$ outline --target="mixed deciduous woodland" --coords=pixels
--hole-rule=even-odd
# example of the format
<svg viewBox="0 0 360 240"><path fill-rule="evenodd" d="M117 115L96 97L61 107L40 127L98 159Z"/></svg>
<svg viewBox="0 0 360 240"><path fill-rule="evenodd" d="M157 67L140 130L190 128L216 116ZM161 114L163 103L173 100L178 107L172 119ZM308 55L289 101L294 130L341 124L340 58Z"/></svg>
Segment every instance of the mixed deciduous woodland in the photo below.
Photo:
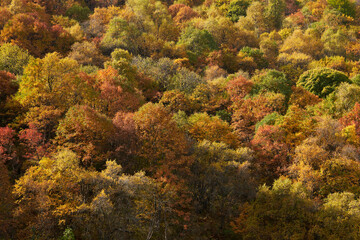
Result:
<svg viewBox="0 0 360 240"><path fill-rule="evenodd" d="M350 0L0 0L0 239L69 240L211 240L260 239L269 240L360 239L360 5Z"/></svg>

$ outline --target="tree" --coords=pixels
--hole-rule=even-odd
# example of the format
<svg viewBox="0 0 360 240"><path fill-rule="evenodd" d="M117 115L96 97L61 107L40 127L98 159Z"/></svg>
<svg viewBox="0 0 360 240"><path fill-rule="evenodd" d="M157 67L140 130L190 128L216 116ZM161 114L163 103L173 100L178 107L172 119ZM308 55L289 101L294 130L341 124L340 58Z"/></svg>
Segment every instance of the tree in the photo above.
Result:
<svg viewBox="0 0 360 240"><path fill-rule="evenodd" d="M238 219L233 223L233 227L236 232L243 233L244 239L306 239L312 237L312 230L314 219L315 204L309 197L305 188L298 182L293 183L289 178L281 177L275 181L272 187L261 186L255 200L250 206L246 207ZM245 223L241 222L245 219Z"/></svg>
<svg viewBox="0 0 360 240"><path fill-rule="evenodd" d="M264 96L261 95L253 98L248 98L243 100L240 106L235 105L234 112L232 118L232 122L231 126L240 139L242 141L246 143L250 141L252 137L255 132L255 125L262 119L267 115L273 111L265 104L266 100Z"/></svg>
<svg viewBox="0 0 360 240"><path fill-rule="evenodd" d="M184 92L188 94L193 92L196 87L202 83L203 83L203 79L197 74L196 73L191 71L186 68L180 68L172 78L170 83L169 86L170 89L176 89Z"/></svg>
<svg viewBox="0 0 360 240"><path fill-rule="evenodd" d="M41 57L50 52L57 51L64 54L68 52L73 42L73 39L68 32L67 32L59 25L54 25L52 26L46 22L30 14L21 13L13 16L6 26L1 30L0 36L4 44L10 42L17 45L22 48L28 50L30 54L35 55L33 56Z"/></svg>
<svg viewBox="0 0 360 240"><path fill-rule="evenodd" d="M10 18L12 17L12 14L8 8L0 6L0 29L2 29ZM1 5L3 3L2 1Z"/></svg>
<svg viewBox="0 0 360 240"><path fill-rule="evenodd" d="M182 32L179 39L178 44L182 45L181 44L185 45L185 46L188 51L188 55L190 60L194 62L195 61L200 57L202 56L206 56L210 51L217 49L217 45L212 35L206 30L201 30L191 26L186 28L182 31Z"/></svg>
<svg viewBox="0 0 360 240"><path fill-rule="evenodd" d="M359 237L358 227L359 213L358 215L359 207L359 199L353 194L345 191L331 194L325 199L325 202L317 215L318 225L318 229L317 233L320 238L337 239L346 238L351 239L351 238L355 239Z"/></svg>
<svg viewBox="0 0 360 240"><path fill-rule="evenodd" d="M172 90L164 92L161 99L159 103L163 104L170 112L175 113L179 111L190 112L193 108L189 99L188 96L179 90L175 89L177 90Z"/></svg>
<svg viewBox="0 0 360 240"><path fill-rule="evenodd" d="M230 229L230 222L235 218L235 214L240 205L249 200L254 198L255 194L255 184L251 176L249 166L249 162L252 158L252 153L250 149L244 148L230 149L226 144L211 142L205 140L194 145L194 150L195 160L191 166L192 177L188 180L193 197L193 203L196 213L193 217L196 222L193 227L194 235L199 236L200 239L219 238L229 238L233 236Z"/></svg>
<svg viewBox="0 0 360 240"><path fill-rule="evenodd" d="M18 200L16 215L23 228L17 232L17 236L32 236L40 238L58 238L66 229L73 228L75 238L98 239L143 239L147 236L152 236L156 238L161 238L165 235L170 237L173 233L172 223L173 217L171 213L171 196L165 186L146 176L141 172L131 175L123 174L121 166L112 161L107 161L104 170L100 172L85 169L81 167L79 159L73 152L63 149L50 158L42 158L39 164L28 169L24 175L16 182L14 193Z"/></svg>
<svg viewBox="0 0 360 240"><path fill-rule="evenodd" d="M188 131L192 137L198 141L207 140L211 142L222 142L234 148L238 146L238 140L236 136L232 131L228 123L222 120L217 116L212 117L205 113L195 113L188 118Z"/></svg>
<svg viewBox="0 0 360 240"><path fill-rule="evenodd" d="M237 22L239 18L239 16L246 16L246 11L248 7L250 4L248 1L244 0L234 0L236 1L231 1L228 7L226 16L230 18L232 22Z"/></svg>
<svg viewBox="0 0 360 240"><path fill-rule="evenodd" d="M56 53L47 54L43 59L33 59L25 69L23 78L21 79L19 91L16 97L23 106L28 107L38 107L42 105L51 106L65 110L71 106L82 103L89 103L92 101L93 91L91 86L90 86L78 76L79 72L79 66L76 61L68 58L61 58L60 54L55 52Z"/></svg>
<svg viewBox="0 0 360 240"><path fill-rule="evenodd" d="M76 43L72 45L71 50L68 55L69 58L76 60L79 64L84 65L94 65L100 67L102 67L104 63L105 59L105 58L101 53L100 51L93 42L91 42L85 41L81 43L77 42Z"/></svg>
<svg viewBox="0 0 360 240"><path fill-rule="evenodd" d="M131 75L132 79L130 79L122 75L119 75L118 71L110 66L105 69L98 71L96 76L98 87L100 93L99 100L100 104L100 108L102 111L110 116L114 116L118 111L136 111L141 105L143 101L143 98L141 94L135 87L136 83L134 78L135 76ZM125 68L120 70L126 70ZM132 73L130 71L129 75Z"/></svg>
<svg viewBox="0 0 360 240"><path fill-rule="evenodd" d="M341 13L346 15L350 17L355 17L356 14L355 9L355 3L348 0L327 0L328 4L332 7L337 10Z"/></svg>
<svg viewBox="0 0 360 240"><path fill-rule="evenodd" d="M80 158L83 165L88 166L102 167L105 162L103 161L110 157L115 146L113 133L115 132L115 127L110 119L87 106L75 106L70 108L66 114L65 118L61 120L56 132L56 140L59 145L68 148L76 153Z"/></svg>
<svg viewBox="0 0 360 240"><path fill-rule="evenodd" d="M251 145L254 151L255 159L251 162L252 166L251 167L255 173L262 183L266 183L270 184L277 178L284 173L287 168L289 164L288 160L288 156L289 148L285 142L285 136L284 131L277 126L263 125L258 128L254 137L251 142Z"/></svg>
<svg viewBox="0 0 360 240"><path fill-rule="evenodd" d="M121 49L115 49L111 54L111 60L105 63L105 67L110 66L111 66L116 70L118 71L119 75L121 75L125 77L127 81L126 83L123 83L123 87L126 87L132 89L136 87L137 87L137 82L135 81L136 73L136 67L135 67L131 64L133 56L128 51Z"/></svg>
<svg viewBox="0 0 360 240"><path fill-rule="evenodd" d="M8 111L10 110L7 104L7 103L12 96L17 92L18 88L14 81L15 81L15 76L12 74L8 72L4 71L0 71L0 114L1 118L0 122L0 126L5 126L7 123L12 114Z"/></svg>
<svg viewBox="0 0 360 240"><path fill-rule="evenodd" d="M139 44L139 40L141 33L134 23L129 23L122 18L116 17L110 21L109 26L104 37L101 42L101 48L106 54L110 54L114 49L119 48L125 49L134 54L138 54L140 50L138 49L140 48Z"/></svg>
<svg viewBox="0 0 360 240"><path fill-rule="evenodd" d="M190 7L183 4L172 4L168 9L169 12L174 20L177 24L182 24L192 19L193 18L198 16L198 13L196 12L191 8Z"/></svg>
<svg viewBox="0 0 360 240"><path fill-rule="evenodd" d="M68 8L65 14L65 15L74 19L80 22L82 22L88 19L91 12L91 11L87 6L83 7L81 5L75 4L72 7Z"/></svg>
<svg viewBox="0 0 360 240"><path fill-rule="evenodd" d="M258 77L261 79L257 80L254 76L255 82L255 84L252 91L254 93L260 93L264 91L279 93L283 94L286 98L288 100L292 92L291 88L293 84L290 80L287 79L284 73L274 70L268 70L267 73L262 76Z"/></svg>
<svg viewBox="0 0 360 240"><path fill-rule="evenodd" d="M6 43L1 45L0 50L0 70L10 72L16 75L22 75L24 67L29 63L30 57L27 51L22 49L18 46L14 44Z"/></svg>
<svg viewBox="0 0 360 240"><path fill-rule="evenodd" d="M315 121L309 113L302 109L297 106L291 106L285 116L280 120L279 126L284 129L286 137L285 141L289 147L294 147L298 145L309 136L314 131L314 127Z"/></svg>
<svg viewBox="0 0 360 240"><path fill-rule="evenodd" d="M319 192L321 196L325 197L332 193L344 191L352 193L356 196L360 196L360 189L357 183L360 179L360 164L356 161L344 158L336 158L334 159L330 159L324 163L321 167L321 171L322 183L323 183L320 188Z"/></svg>
<svg viewBox="0 0 360 240"><path fill-rule="evenodd" d="M297 83L297 86L300 86L320 97L323 98L333 92L337 86L339 86L342 82L346 82L350 83L348 77L341 72L327 68L319 68L304 72L300 77Z"/></svg>
<svg viewBox="0 0 360 240"><path fill-rule="evenodd" d="M305 108L308 106L312 106L317 104L317 103L321 102L321 99L319 97L312 93L304 89L303 87L299 87L293 86L292 89L292 95L290 96L289 105L295 105L301 108Z"/></svg>
<svg viewBox="0 0 360 240"><path fill-rule="evenodd" d="M360 136L360 117L359 119L360 113L360 104L357 102L351 111L346 114L340 119L340 123L344 126L349 126L353 125L355 129L354 129L357 136Z"/></svg>
<svg viewBox="0 0 360 240"><path fill-rule="evenodd" d="M334 101L330 104L332 105L330 110L333 111L335 115L340 116L348 112L353 109L354 105L358 102L360 102L359 93L360 95L360 87L354 84L350 84L345 82L342 82L336 89L333 94L334 94ZM329 101L333 100L331 95L327 101Z"/></svg>
<svg viewBox="0 0 360 240"><path fill-rule="evenodd" d="M139 153L143 158L142 162L138 164L141 169L148 169L155 172L159 165L168 164L172 161L176 161L180 156L186 153L187 149L187 142L184 134L178 128L171 115L166 111L165 107L159 104L147 103L140 108L138 112L135 113L134 118L136 129L141 146Z"/></svg>
<svg viewBox="0 0 360 240"><path fill-rule="evenodd" d="M230 105L230 100L228 94L227 96L226 87L224 81L220 80L218 81L208 81L207 84L199 84L194 90L190 96L189 95L190 104L193 110L200 112L206 112L210 114L215 114L219 111L224 110Z"/></svg>
<svg viewBox="0 0 360 240"><path fill-rule="evenodd" d="M275 28L275 29L279 29L281 28L283 19L285 14L285 1L281 0L270 0L267 5L265 14L266 20L270 23L268 23L272 29Z"/></svg>
<svg viewBox="0 0 360 240"><path fill-rule="evenodd" d="M321 40L317 34L309 30L304 33L303 31L299 30L295 30L292 34L292 35L286 38L283 44L280 49L280 53L286 53L291 54L295 52L300 52L305 54L311 56L316 59L322 56L323 44Z"/></svg>

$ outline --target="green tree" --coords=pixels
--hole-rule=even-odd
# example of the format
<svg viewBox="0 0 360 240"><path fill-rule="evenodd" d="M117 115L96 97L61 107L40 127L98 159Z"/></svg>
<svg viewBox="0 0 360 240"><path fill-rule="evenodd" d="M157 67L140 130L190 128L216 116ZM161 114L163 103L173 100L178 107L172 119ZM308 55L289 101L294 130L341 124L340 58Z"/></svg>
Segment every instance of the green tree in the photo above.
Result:
<svg viewBox="0 0 360 240"><path fill-rule="evenodd" d="M360 217L359 213L360 209L360 200L356 198L354 194L347 192L338 192L329 195L325 200L325 202L317 215L317 219L319 223L317 231L318 237L325 239L356 239L360 237L359 232L359 223Z"/></svg>
<svg viewBox="0 0 360 240"><path fill-rule="evenodd" d="M9 43L5 43L0 46L0 70L7 71L12 73L16 75L22 75L24 67L27 65L30 59L30 55L27 51L22 49L18 46L14 44Z"/></svg>
<svg viewBox="0 0 360 240"><path fill-rule="evenodd" d="M319 68L304 72L300 77L297 83L297 86L300 86L320 97L323 98L333 92L342 82L346 82L350 83L350 81L346 75L341 72L332 69L326 68Z"/></svg>
<svg viewBox="0 0 360 240"><path fill-rule="evenodd" d="M59 53L55 53L47 54L44 58L31 60L24 71L24 75L19 84L20 86L19 91L16 97L21 104L26 107L38 107L42 105L51 106L49 105L65 110L71 106L82 103L89 103L92 99L92 90L91 86L78 76L79 72L79 65L75 60L67 58L62 58Z"/></svg>
<svg viewBox="0 0 360 240"><path fill-rule="evenodd" d="M269 0L268 4L266 8L266 12L265 15L266 15L266 19L271 27L272 28L279 29L282 27L282 23L284 18L285 12L285 1L283 0Z"/></svg>
<svg viewBox="0 0 360 240"><path fill-rule="evenodd" d="M306 239L311 238L311 229L313 225L314 217L315 203L311 201L305 188L298 182L293 182L287 178L282 177L275 181L272 187L261 186L255 200L244 212L233 224L236 232L244 232L244 239ZM242 216L245 216L245 225L243 222Z"/></svg>
<svg viewBox="0 0 360 240"><path fill-rule="evenodd" d="M246 0L233 0L235 1L231 1L227 9L227 13L226 16L230 18L232 22L237 22L240 16L246 16L246 11L248 7L250 4L250 2Z"/></svg>
<svg viewBox="0 0 360 240"><path fill-rule="evenodd" d="M189 58L191 61L195 61L201 56L206 55L211 51L217 49L218 46L214 40L213 36L206 30L201 30L192 26L189 26L183 30L179 39L178 44L182 45L181 44L185 45L185 46L188 51Z"/></svg>
<svg viewBox="0 0 360 240"><path fill-rule="evenodd" d="M347 0L327 0L328 4L332 7L337 10L341 13L346 15L350 17L355 17L356 13L355 9L356 9L355 3L351 1Z"/></svg>

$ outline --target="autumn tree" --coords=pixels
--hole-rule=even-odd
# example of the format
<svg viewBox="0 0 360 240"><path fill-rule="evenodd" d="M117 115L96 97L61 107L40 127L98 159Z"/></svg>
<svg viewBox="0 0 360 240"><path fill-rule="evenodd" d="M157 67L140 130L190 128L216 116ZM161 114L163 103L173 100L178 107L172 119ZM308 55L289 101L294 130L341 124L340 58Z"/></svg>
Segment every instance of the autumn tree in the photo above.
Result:
<svg viewBox="0 0 360 240"><path fill-rule="evenodd" d="M23 226L22 230L17 232L17 236L35 236L41 238L55 238L61 235L65 229L72 228L75 238L98 239L121 238L142 239L148 235L156 237L165 236L171 236L172 232L170 199L165 187L146 176L142 172L131 175L123 174L121 166L112 161L107 161L105 169L100 172L93 171L82 168L78 157L72 152L68 150L61 150L50 158L42 158L38 165L31 167L16 183L14 193L18 199L16 213L17 218Z"/></svg>
<svg viewBox="0 0 360 240"><path fill-rule="evenodd" d="M28 50L33 56L41 57L50 52L57 51L64 53L68 52L73 42L73 39L68 32L63 29L60 25L54 25L52 26L48 23L32 15L23 13L20 13L13 16L12 18L1 31L0 35L3 43L7 43L10 42L17 45L22 48Z"/></svg>
<svg viewBox="0 0 360 240"><path fill-rule="evenodd" d="M238 146L238 140L236 136L232 131L228 123L222 120L217 116L212 117L205 113L195 113L188 118L188 131L192 137L198 141L207 140L211 142L222 142L232 147Z"/></svg>
<svg viewBox="0 0 360 240"><path fill-rule="evenodd" d="M102 111L110 116L114 116L118 111L134 111L138 109L141 105L143 101L143 98L140 92L135 87L136 83L134 77L136 76L131 75L132 79L120 74L117 70L110 66L105 69L98 71L96 77L98 84L97 90L98 89L100 93L99 100L99 106ZM127 69L119 69L125 71Z"/></svg>
<svg viewBox="0 0 360 240"><path fill-rule="evenodd" d="M33 59L25 69L24 74L25 76L21 79L19 91L17 95L17 98L22 105L26 107L38 107L42 105L53 106L65 110L71 106L81 103L87 103L91 102L92 88L78 76L79 70L79 66L76 61L68 58L61 58L60 53L51 53L40 59Z"/></svg>
<svg viewBox="0 0 360 240"><path fill-rule="evenodd" d="M277 178L285 172L289 164L288 160L288 156L289 148L285 141L285 136L284 131L277 126L263 125L258 128L254 137L251 142L252 147L255 153L255 157L252 163L252 167L255 173L260 180L260 182L265 182L270 184Z"/></svg>
<svg viewBox="0 0 360 240"><path fill-rule="evenodd" d="M144 158L138 167L151 169L152 171L156 170L156 166L164 164L168 164L172 161L176 161L176 159L187 151L187 144L185 136L178 128L171 116L162 105L159 104L147 103L140 108L138 112L135 113L134 118L136 128L140 141L141 146L140 155Z"/></svg>
<svg viewBox="0 0 360 240"><path fill-rule="evenodd" d="M115 127L110 119L87 106L75 106L70 108L65 117L60 122L56 132L56 140L58 144L71 150L77 153L80 158L83 165L90 166L100 167L104 164L104 160L110 157L114 146L114 139L111 135L115 133Z"/></svg>
<svg viewBox="0 0 360 240"><path fill-rule="evenodd" d="M322 238L330 238L334 239L339 238L354 238L354 239L359 237L359 233L356 229L358 228L358 220L359 216L357 212L359 208L359 199L353 194L345 191L331 194L326 198L324 203L317 215L318 224L319 228L317 232L318 236Z"/></svg>
<svg viewBox="0 0 360 240"><path fill-rule="evenodd" d="M68 55L69 58L76 60L79 64L84 65L94 65L100 67L102 67L105 60L105 58L101 53L94 43L86 41L85 41L81 43L77 42L76 43L72 45L71 50Z"/></svg>

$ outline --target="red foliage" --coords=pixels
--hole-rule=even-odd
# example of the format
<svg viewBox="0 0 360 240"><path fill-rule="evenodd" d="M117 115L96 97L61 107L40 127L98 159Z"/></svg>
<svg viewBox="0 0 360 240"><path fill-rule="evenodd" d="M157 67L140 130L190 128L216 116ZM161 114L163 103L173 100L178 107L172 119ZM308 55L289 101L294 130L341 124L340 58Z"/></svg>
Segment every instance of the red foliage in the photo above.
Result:
<svg viewBox="0 0 360 240"><path fill-rule="evenodd" d="M355 130L357 135L360 136L360 104L358 103L356 103L354 107L351 112L350 112L345 115L340 119L340 123L344 126L354 125L355 126Z"/></svg>
<svg viewBox="0 0 360 240"><path fill-rule="evenodd" d="M228 95L229 93L232 102L236 104L236 103L240 103L244 101L243 99L251 90L254 84L253 82L249 80L242 76L238 76L240 77L235 78L228 82L227 87Z"/></svg>
<svg viewBox="0 0 360 240"><path fill-rule="evenodd" d="M255 151L256 155L256 158L253 165L260 178L270 184L284 172L288 165L287 156L289 147L285 143L285 137L284 133L280 127L276 126L265 125L260 127L259 127L251 143L252 147Z"/></svg>
<svg viewBox="0 0 360 240"><path fill-rule="evenodd" d="M6 8L0 7L0 29L1 29L5 26L6 22L10 19L12 15L8 8Z"/></svg>
<svg viewBox="0 0 360 240"><path fill-rule="evenodd" d="M15 159L16 155L15 144L14 142L15 132L14 130L8 127L1 127L0 130L0 161L5 164L6 163Z"/></svg>
<svg viewBox="0 0 360 240"><path fill-rule="evenodd" d="M299 10L299 6L296 0L289 0L285 1L286 6L285 9L285 15L289 15L294 13Z"/></svg>
<svg viewBox="0 0 360 240"><path fill-rule="evenodd" d="M135 123L133 119L134 113L118 112L115 116L112 121L116 129L115 133L112 135L115 148L114 153L116 158L122 166L126 171L134 171L137 167L135 164L135 162L130 160L135 154L138 150L138 138L136 132Z"/></svg>
<svg viewBox="0 0 360 240"><path fill-rule="evenodd" d="M14 43L23 48L28 50L32 54L38 57L42 57L47 53L57 51L61 53L66 53L70 48L74 40L70 35L70 34L63 30L61 26L58 25L52 26L47 22L40 19L36 16L29 14L20 13L12 17L11 19L1 32L1 38L3 42L10 42Z"/></svg>
<svg viewBox="0 0 360 240"><path fill-rule="evenodd" d="M101 97L104 101L106 110L110 116L114 116L118 111L136 111L141 104L142 99L139 93L134 89L127 89L121 85L127 81L123 76L118 75L118 71L111 67L106 68L108 69L100 70L97 75L97 79L99 80L99 89L101 93Z"/></svg>
<svg viewBox="0 0 360 240"><path fill-rule="evenodd" d="M168 9L169 12L172 17L174 18L182 8L186 7L186 5L182 4L175 4L171 5Z"/></svg>
<svg viewBox="0 0 360 240"><path fill-rule="evenodd" d="M22 130L19 134L19 139L24 142L23 143L25 147L25 152L26 152L24 156L25 157L29 159L34 159L38 161L44 156L45 156L46 150L48 148L48 144L45 144L44 137L33 125L29 125L31 126L27 129Z"/></svg>
<svg viewBox="0 0 360 240"><path fill-rule="evenodd" d="M255 124L262 119L267 115L272 112L272 109L266 106L267 99L262 96L258 96L260 97L244 99L241 104L235 109L232 120L232 126L235 131L238 135L241 140L245 142L250 141L255 130Z"/></svg>

